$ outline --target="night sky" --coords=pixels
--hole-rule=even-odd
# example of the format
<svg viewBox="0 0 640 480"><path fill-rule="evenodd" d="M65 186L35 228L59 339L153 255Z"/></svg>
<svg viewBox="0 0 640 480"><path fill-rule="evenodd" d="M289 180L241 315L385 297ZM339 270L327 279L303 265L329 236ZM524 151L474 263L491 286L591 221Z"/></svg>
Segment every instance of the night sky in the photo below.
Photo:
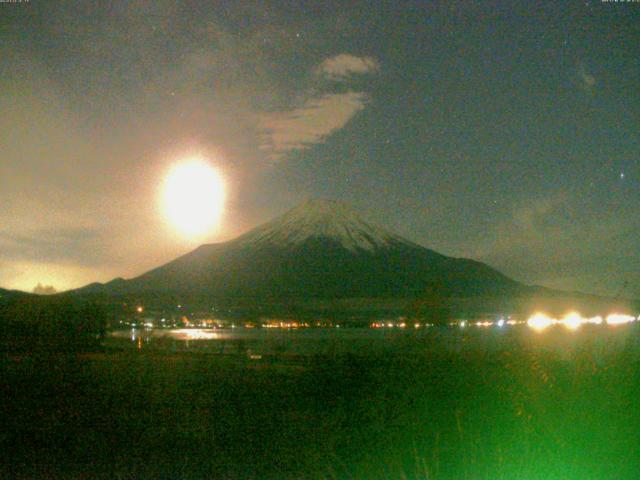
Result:
<svg viewBox="0 0 640 480"><path fill-rule="evenodd" d="M480 259L522 282L615 295L627 284L622 295L640 297L640 3L572 2L301 2L198 1L68 2L33 0L28 3L0 3L0 287L30 290L39 282L62 290L119 276L132 277L205 243L229 239L312 196L346 201L372 220L442 254ZM227 197L222 224L204 236L183 238L167 224L158 205L159 188L170 166L191 155L206 157L225 178Z"/></svg>

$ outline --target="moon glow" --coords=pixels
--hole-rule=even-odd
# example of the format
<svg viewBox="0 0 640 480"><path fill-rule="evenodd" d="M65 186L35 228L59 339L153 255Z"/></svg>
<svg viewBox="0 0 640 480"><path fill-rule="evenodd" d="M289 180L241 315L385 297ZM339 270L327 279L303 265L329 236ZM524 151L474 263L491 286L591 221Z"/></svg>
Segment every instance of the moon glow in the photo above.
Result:
<svg viewBox="0 0 640 480"><path fill-rule="evenodd" d="M206 233L218 226L224 209L225 189L223 180L219 172L203 159L192 159L175 165L167 175L164 185L162 200L164 212L169 223L182 235L189 237L196 237Z"/></svg>

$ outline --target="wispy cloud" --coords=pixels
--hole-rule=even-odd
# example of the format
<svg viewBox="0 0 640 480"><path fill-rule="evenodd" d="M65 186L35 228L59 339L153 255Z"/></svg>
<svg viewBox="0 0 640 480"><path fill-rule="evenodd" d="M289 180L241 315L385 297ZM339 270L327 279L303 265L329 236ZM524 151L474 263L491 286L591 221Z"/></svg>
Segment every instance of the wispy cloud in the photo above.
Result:
<svg viewBox="0 0 640 480"><path fill-rule="evenodd" d="M378 71L380 66L377 60L371 57L360 57L349 54L341 54L325 59L315 70L316 74L324 76L332 80L342 80L352 75L372 73Z"/></svg>
<svg viewBox="0 0 640 480"><path fill-rule="evenodd" d="M633 278L638 269L638 262L621 249L619 245L634 245L637 222L625 221L606 215L579 215L580 209L576 195L559 193L543 197L534 197L514 205L509 215L487 230L481 239L474 243L470 256L488 263L514 278L525 282L557 288L575 289L613 295L627 279Z"/></svg>
<svg viewBox="0 0 640 480"><path fill-rule="evenodd" d="M354 26L335 17L293 20L276 12L249 24L245 18L256 17L256 5L243 5L229 11L232 18L221 19L219 15L193 15L170 0L145 0L112 8L104 15L92 8L81 12L64 4L51 5L41 39L11 37L12 47L0 63L15 74L0 78L0 108L6 114L0 122L6 141L0 140L0 279L0 286L32 290L38 281L60 290L116 275L133 276L172 258L192 245L176 237L157 206L158 186L168 165L192 154L206 155L224 171L237 192L289 152L303 150L328 138L365 108L370 99L363 81L380 68L376 60L344 53L334 57L337 40L351 34ZM33 54L47 38L46 56ZM92 20L88 29L84 16Z"/></svg>
<svg viewBox="0 0 640 480"><path fill-rule="evenodd" d="M45 261L52 261L62 263L75 263L79 261L89 265L101 265L109 261L104 254L104 239L100 230L95 228L56 227L54 228L42 228L26 233L9 233L0 231L0 258L4 260Z"/></svg>
<svg viewBox="0 0 640 480"><path fill-rule="evenodd" d="M113 277L118 269L114 267L113 252L109 244L110 235L105 236L100 228L56 226L18 232L0 231L0 280L3 287L15 288L40 294L49 294L86 284L97 279L105 280Z"/></svg>
<svg viewBox="0 0 640 480"><path fill-rule="evenodd" d="M366 93L361 92L327 94L309 101L299 108L289 111L277 112L261 115L259 119L263 142L261 148L270 152L273 158L279 158L287 151L306 148L321 141L329 135L341 128L359 111L365 107L367 99Z"/></svg>
<svg viewBox="0 0 640 480"><path fill-rule="evenodd" d="M473 257L492 262L499 262L508 258L512 259L528 257L532 259L539 254L543 254L543 249L547 247L546 239L552 237L558 241L557 247L566 250L566 241L570 240L571 232L564 227L566 222L561 220L567 212L568 202L566 195L562 193L543 197L531 198L526 202L519 203L513 206L509 215L501 221L497 221L494 227L487 232L481 241L476 243ZM552 255L553 251L547 251L546 255Z"/></svg>
<svg viewBox="0 0 640 480"><path fill-rule="evenodd" d="M330 135L343 127L360 111L366 107L369 97L366 92L358 91L330 92L314 95L299 106L292 109L258 114L258 128L260 135L260 148L273 160L280 160L288 151L304 149L323 141ZM340 82L343 89L352 74L371 74L379 69L378 61L370 57L358 57L347 53L325 59L312 71L320 79Z"/></svg>
<svg viewBox="0 0 640 480"><path fill-rule="evenodd" d="M577 69L577 73L578 81L582 89L588 93L591 93L597 82L596 78L588 69L584 62L579 62Z"/></svg>

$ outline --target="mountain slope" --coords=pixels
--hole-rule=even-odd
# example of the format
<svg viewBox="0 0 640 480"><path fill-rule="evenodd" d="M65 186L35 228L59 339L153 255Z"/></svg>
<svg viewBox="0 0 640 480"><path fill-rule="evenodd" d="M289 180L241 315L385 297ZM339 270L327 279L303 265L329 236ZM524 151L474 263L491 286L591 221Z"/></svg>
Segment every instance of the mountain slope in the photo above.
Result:
<svg viewBox="0 0 640 480"><path fill-rule="evenodd" d="M308 201L279 217L229 242L205 245L171 262L130 280L118 279L108 284L85 286L86 291L116 294L167 293L203 294L215 297L293 298L410 297L436 291L441 295L462 297L519 293L528 288L484 264L471 260L448 257L404 239L364 220L353 210L340 203L331 201Z"/></svg>
<svg viewBox="0 0 640 480"><path fill-rule="evenodd" d="M31 297L34 295L29 293L16 290L8 290L0 288L0 302L4 300L7 300L19 297Z"/></svg>

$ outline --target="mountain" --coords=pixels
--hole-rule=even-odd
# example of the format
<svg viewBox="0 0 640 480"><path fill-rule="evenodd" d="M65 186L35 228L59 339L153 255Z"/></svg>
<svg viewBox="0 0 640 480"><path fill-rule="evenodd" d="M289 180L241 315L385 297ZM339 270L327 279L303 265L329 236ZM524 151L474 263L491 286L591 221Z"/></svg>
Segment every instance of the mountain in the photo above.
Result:
<svg viewBox="0 0 640 480"><path fill-rule="evenodd" d="M0 302L5 301L16 298L34 297L33 295L26 292L15 290L8 290L0 288Z"/></svg>
<svg viewBox="0 0 640 480"><path fill-rule="evenodd" d="M106 284L92 284L79 291L117 295L166 294L204 295L216 298L289 299L406 298L427 295L466 297L510 295L520 294L530 289L488 266L474 260L448 257L403 238L363 219L358 213L342 203L323 199L305 202L281 216L233 240L223 243L203 245L188 254L130 280L117 279Z"/></svg>

